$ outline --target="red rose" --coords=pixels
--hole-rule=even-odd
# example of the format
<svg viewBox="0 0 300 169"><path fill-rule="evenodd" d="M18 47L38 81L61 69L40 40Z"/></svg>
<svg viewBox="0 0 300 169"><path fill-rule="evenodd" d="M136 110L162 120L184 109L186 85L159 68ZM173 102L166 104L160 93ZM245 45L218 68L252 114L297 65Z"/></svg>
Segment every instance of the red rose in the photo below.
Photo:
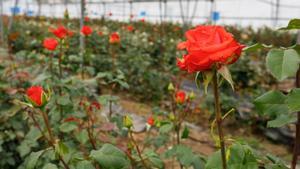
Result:
<svg viewBox="0 0 300 169"><path fill-rule="evenodd" d="M187 49L188 54L184 56L182 60L177 60L177 64L180 68L189 71L187 72L192 72L209 70L215 65L219 66L222 65L226 65L234 63L239 57L244 46L235 41L232 35L226 31L223 27L219 26L198 26L197 28L187 31L186 34L187 41L182 43L178 44L177 49Z"/></svg>
<svg viewBox="0 0 300 169"><path fill-rule="evenodd" d="M118 43L120 43L120 37L118 33L116 32L115 32L111 34L109 38L109 43L113 44Z"/></svg>
<svg viewBox="0 0 300 169"><path fill-rule="evenodd" d="M134 15L132 14L130 14L130 18L133 19L134 17Z"/></svg>
<svg viewBox="0 0 300 169"><path fill-rule="evenodd" d="M26 92L27 96L30 101L31 102L36 106L42 106L43 104L43 98L42 100L43 94L44 92L42 87L40 86L33 86L29 88L28 88Z"/></svg>
<svg viewBox="0 0 300 169"><path fill-rule="evenodd" d="M43 43L43 47L51 51L54 51L56 48L58 44L57 40L53 38L48 38L44 39Z"/></svg>
<svg viewBox="0 0 300 169"><path fill-rule="evenodd" d="M186 93L183 91L178 91L177 93L176 91L175 97L176 103L177 103L181 104L185 102L186 97Z"/></svg>
<svg viewBox="0 0 300 169"><path fill-rule="evenodd" d="M153 117L150 117L147 119L147 123L151 126L153 126L155 123L155 119L154 121Z"/></svg>
<svg viewBox="0 0 300 169"><path fill-rule="evenodd" d="M143 22L144 24L145 20L143 17L141 20L140 18L140 22Z"/></svg>
<svg viewBox="0 0 300 169"><path fill-rule="evenodd" d="M111 16L113 15L112 12L109 12L108 15Z"/></svg>
<svg viewBox="0 0 300 169"><path fill-rule="evenodd" d="M131 25L130 25L128 26L127 27L127 31L132 32L134 29L135 28Z"/></svg>
<svg viewBox="0 0 300 169"><path fill-rule="evenodd" d="M92 29L88 26L83 26L81 30L81 33L86 36L90 35L92 33Z"/></svg>
<svg viewBox="0 0 300 169"><path fill-rule="evenodd" d="M54 29L50 28L50 32L52 32L56 37L61 39L65 38L68 34L68 30L63 26L59 26L58 28Z"/></svg>

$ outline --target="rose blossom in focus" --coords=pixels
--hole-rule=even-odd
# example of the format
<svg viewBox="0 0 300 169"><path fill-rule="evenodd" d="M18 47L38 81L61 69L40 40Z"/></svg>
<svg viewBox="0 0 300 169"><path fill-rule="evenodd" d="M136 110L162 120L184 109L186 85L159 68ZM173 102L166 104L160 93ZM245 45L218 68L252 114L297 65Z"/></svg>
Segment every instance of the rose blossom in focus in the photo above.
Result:
<svg viewBox="0 0 300 169"><path fill-rule="evenodd" d="M177 65L181 70L185 70L191 73L193 72L209 70L213 68L214 65L218 66L231 64L237 61L241 54L241 52L244 47L244 45L239 44L233 37L233 35L227 32L223 27L219 26L199 26L194 29L187 31L185 35L188 40L179 44L178 44L177 48L181 50L186 48L187 54L181 59L177 59Z"/></svg>

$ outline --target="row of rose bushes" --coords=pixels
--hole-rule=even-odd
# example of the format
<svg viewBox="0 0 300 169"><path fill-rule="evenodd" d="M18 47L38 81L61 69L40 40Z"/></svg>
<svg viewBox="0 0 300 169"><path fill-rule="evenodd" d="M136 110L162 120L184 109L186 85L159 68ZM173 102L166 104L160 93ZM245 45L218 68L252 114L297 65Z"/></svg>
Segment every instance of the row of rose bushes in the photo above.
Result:
<svg viewBox="0 0 300 169"><path fill-rule="evenodd" d="M176 45L183 36L182 26L170 23L156 24L152 24L145 22L139 22L125 23L113 21L87 19L86 24L91 27L92 32L87 41L86 49L91 53L88 64L91 76L95 76L95 72L109 72L111 69L112 61L110 55L113 50L118 56L117 63L118 67L125 75L130 86L136 86L129 91L136 95L139 95L141 99L160 100L163 96L167 83L166 79L178 72L174 66L175 53L179 54ZM67 23L67 28L74 32L69 39L69 45L65 50L67 57L64 59L71 60L74 64L80 62L78 58L80 53L79 45L78 20L66 20L43 18L26 18L20 17L15 24L15 26L11 32L12 49L14 53L18 53L22 57L30 56L34 57L37 52L45 53L41 46L44 37L49 35L48 29L55 26L63 23ZM263 64L264 58L260 56L266 54L265 49L247 54L247 57L243 57L238 66L232 70L236 79L240 79L236 88L245 88L254 89L258 88L257 83L267 87L274 83L274 79L268 75ZM228 26L227 28L241 43L250 45L256 43L268 44L278 46L280 42L285 46L290 46L296 39L293 33L277 32L268 28L260 28L256 30L250 28L241 28L234 26ZM109 37L113 32L117 32L120 37L120 42L118 47L110 48ZM73 71L78 70L79 65L73 64L69 68ZM239 69L246 66L247 70ZM147 95L143 94L147 91Z"/></svg>

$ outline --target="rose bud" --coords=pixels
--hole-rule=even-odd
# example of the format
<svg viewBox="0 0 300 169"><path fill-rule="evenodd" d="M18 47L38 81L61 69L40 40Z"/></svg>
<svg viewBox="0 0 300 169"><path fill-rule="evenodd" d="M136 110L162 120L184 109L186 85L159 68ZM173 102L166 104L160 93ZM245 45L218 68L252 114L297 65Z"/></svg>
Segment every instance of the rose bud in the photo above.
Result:
<svg viewBox="0 0 300 169"><path fill-rule="evenodd" d="M183 91L178 91L177 93L176 91L175 98L176 103L181 104L183 104L185 102L186 98L186 93Z"/></svg>
<svg viewBox="0 0 300 169"><path fill-rule="evenodd" d="M153 117L149 117L147 120L147 124L151 126L153 126L155 123L155 119L154 121Z"/></svg>
<svg viewBox="0 0 300 169"><path fill-rule="evenodd" d="M46 104L49 99L49 96L46 94L41 86L33 86L29 88L28 88L26 92L27 98L27 99L33 107L41 107Z"/></svg>

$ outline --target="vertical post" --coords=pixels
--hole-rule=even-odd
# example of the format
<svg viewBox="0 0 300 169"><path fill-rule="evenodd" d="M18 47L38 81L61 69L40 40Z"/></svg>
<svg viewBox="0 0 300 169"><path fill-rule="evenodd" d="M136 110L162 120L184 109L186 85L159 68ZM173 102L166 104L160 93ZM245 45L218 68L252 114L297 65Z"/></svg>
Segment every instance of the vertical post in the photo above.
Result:
<svg viewBox="0 0 300 169"><path fill-rule="evenodd" d="M130 10L130 14L129 19L130 17L130 22L132 22L133 10L132 0L129 0L129 3L130 7L129 5Z"/></svg>
<svg viewBox="0 0 300 169"><path fill-rule="evenodd" d="M215 0L211 0L211 4L210 13L209 17L210 15L209 21L211 24L215 24L215 21L213 19L213 13L215 10Z"/></svg>
<svg viewBox="0 0 300 169"><path fill-rule="evenodd" d="M4 40L5 42L4 37L4 32L3 19L2 21L3 17L3 2L4 1L0 0L0 25L1 39L1 45L4 44Z"/></svg>
<svg viewBox="0 0 300 169"><path fill-rule="evenodd" d="M8 34L9 34L12 27L15 15L15 11L13 11L13 13L10 19L8 27ZM18 5L19 1L20 0L15 0L14 8L15 10Z"/></svg>
<svg viewBox="0 0 300 169"><path fill-rule="evenodd" d="M81 0L80 6L81 4L81 10L80 25L80 30L84 25L85 10L85 0ZM80 49L82 55L83 52L85 47L84 40L84 36L80 36Z"/></svg>
<svg viewBox="0 0 300 169"><path fill-rule="evenodd" d="M167 0L164 0L164 21L166 21L167 13Z"/></svg>
<svg viewBox="0 0 300 169"><path fill-rule="evenodd" d="M280 7L280 0L276 0L276 4L275 15L274 22L274 26L277 26L279 17Z"/></svg>
<svg viewBox="0 0 300 169"><path fill-rule="evenodd" d="M40 17L41 13L41 7L42 3L41 0L37 0L38 7L38 11L37 16Z"/></svg>
<svg viewBox="0 0 300 169"><path fill-rule="evenodd" d="M106 3L105 2L101 3L103 4L103 10L102 19L104 20L105 19L106 11Z"/></svg>

